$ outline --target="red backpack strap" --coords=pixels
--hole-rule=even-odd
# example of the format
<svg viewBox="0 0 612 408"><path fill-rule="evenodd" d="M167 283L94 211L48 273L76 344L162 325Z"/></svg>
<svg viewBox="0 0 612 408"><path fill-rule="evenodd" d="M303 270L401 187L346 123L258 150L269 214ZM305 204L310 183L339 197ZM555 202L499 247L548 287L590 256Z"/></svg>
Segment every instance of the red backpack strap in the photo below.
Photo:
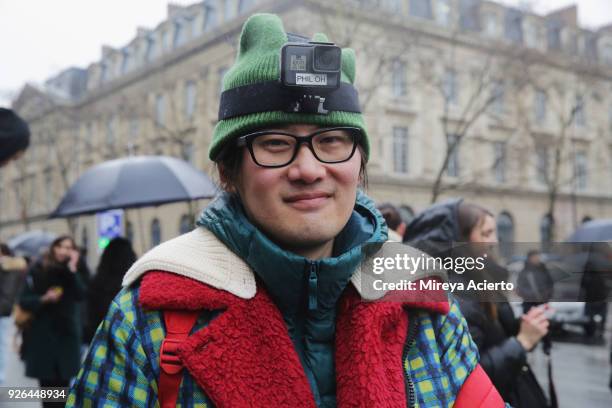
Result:
<svg viewBox="0 0 612 408"><path fill-rule="evenodd" d="M166 336L162 343L160 351L160 375L158 385L158 395L160 408L175 408L180 386L182 375L183 364L177 354L177 350L181 344L188 336L195 323L199 313L198 311L167 310L163 311L166 330Z"/></svg>

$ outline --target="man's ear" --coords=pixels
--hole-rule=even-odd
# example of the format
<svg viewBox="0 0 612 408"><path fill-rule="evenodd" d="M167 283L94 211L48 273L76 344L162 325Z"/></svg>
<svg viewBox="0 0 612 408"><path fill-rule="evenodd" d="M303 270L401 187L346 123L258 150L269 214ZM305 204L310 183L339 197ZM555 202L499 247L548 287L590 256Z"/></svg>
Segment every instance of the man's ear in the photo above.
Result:
<svg viewBox="0 0 612 408"><path fill-rule="evenodd" d="M226 166L222 164L218 164L217 166L219 174L220 182L221 186L226 192L231 193L236 193L237 191L235 184L236 180L232 180L232 178L230 175L230 170L228 170Z"/></svg>

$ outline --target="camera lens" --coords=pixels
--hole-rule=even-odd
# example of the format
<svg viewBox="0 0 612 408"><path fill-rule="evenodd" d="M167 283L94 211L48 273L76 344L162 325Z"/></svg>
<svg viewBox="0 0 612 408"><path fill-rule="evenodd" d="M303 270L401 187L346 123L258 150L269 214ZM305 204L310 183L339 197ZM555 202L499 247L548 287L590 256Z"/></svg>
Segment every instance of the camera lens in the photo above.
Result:
<svg viewBox="0 0 612 408"><path fill-rule="evenodd" d="M341 63L341 51L339 47L335 46L316 46L314 49L314 69L317 71L339 71Z"/></svg>

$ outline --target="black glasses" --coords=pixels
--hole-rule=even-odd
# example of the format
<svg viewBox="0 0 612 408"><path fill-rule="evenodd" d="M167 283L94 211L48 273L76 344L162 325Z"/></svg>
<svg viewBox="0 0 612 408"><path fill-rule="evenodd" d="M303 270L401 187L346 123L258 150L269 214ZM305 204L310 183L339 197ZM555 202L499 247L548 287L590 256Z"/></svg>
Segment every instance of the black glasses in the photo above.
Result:
<svg viewBox="0 0 612 408"><path fill-rule="evenodd" d="M291 163L297 155L301 144L306 143L316 159L321 162L330 164L348 161L353 156L357 146L363 135L361 129L352 127L336 127L321 129L306 136L300 136L282 131L260 131L242 136L237 139L237 147L247 146L253 160L258 165L262 167L273 168L283 167Z"/></svg>

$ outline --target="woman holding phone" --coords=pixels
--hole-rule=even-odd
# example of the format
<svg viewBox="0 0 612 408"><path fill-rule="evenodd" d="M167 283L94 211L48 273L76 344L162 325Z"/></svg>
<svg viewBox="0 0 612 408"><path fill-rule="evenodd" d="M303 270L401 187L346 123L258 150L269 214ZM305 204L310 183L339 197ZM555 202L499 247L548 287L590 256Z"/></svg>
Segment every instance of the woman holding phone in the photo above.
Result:
<svg viewBox="0 0 612 408"><path fill-rule="evenodd" d="M48 252L33 264L29 271L25 286L20 298L19 305L34 316L24 334L24 342L22 346L22 354L26 367L26 376L39 379L40 387L68 387L70 379L77 374L80 362L81 327L78 303L84 298L85 288L79 273L79 254L74 241L70 236L60 236L53 241ZM59 403L43 403L43 406L55 406Z"/></svg>

